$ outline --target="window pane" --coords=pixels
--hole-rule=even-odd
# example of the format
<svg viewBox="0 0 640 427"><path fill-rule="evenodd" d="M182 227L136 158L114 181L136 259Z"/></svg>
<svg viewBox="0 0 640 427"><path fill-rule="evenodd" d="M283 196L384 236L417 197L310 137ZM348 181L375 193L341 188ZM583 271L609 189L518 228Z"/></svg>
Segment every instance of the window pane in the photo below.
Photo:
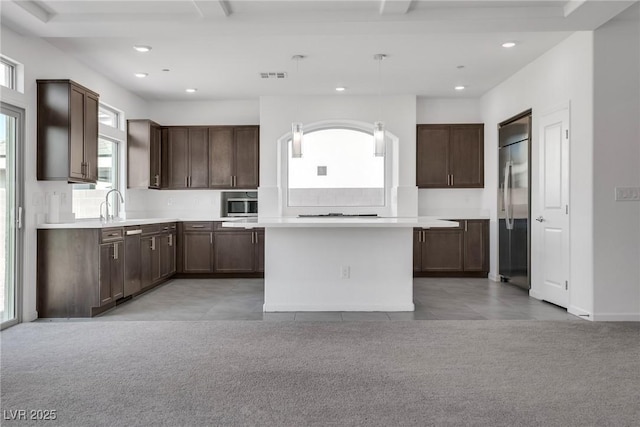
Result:
<svg viewBox="0 0 640 427"><path fill-rule="evenodd" d="M114 109L103 104L100 104L98 113L99 123L118 129L120 128L120 112Z"/></svg>
<svg viewBox="0 0 640 427"><path fill-rule="evenodd" d="M105 199L106 193L110 190L118 187L118 142L100 137L98 143L98 180L96 184L78 184L73 186L73 211L77 218L100 218L100 205ZM117 217L120 205L117 201L118 196L114 194L114 198L110 197L110 213Z"/></svg>
<svg viewBox="0 0 640 427"><path fill-rule="evenodd" d="M0 85L13 89L15 88L15 65L3 59L0 62Z"/></svg>
<svg viewBox="0 0 640 427"><path fill-rule="evenodd" d="M302 158L293 158L289 153L288 166L288 182L289 206L384 206L384 189L385 185L384 158L374 156L373 134L351 129L334 128L311 132L304 135Z"/></svg>

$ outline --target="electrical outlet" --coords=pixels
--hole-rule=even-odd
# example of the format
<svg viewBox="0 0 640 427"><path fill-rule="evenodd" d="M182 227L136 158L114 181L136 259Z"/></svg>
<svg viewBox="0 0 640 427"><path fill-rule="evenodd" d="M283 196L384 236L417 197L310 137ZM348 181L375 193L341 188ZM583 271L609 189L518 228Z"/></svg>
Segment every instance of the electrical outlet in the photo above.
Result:
<svg viewBox="0 0 640 427"><path fill-rule="evenodd" d="M342 266L341 269L341 279L349 279L350 277L350 266Z"/></svg>
<svg viewBox="0 0 640 427"><path fill-rule="evenodd" d="M167 199L167 205L170 206L174 205L175 201L174 202L174 198L171 198L171 197Z"/></svg>
<svg viewBox="0 0 640 427"><path fill-rule="evenodd" d="M640 187L615 187L615 201L640 201Z"/></svg>

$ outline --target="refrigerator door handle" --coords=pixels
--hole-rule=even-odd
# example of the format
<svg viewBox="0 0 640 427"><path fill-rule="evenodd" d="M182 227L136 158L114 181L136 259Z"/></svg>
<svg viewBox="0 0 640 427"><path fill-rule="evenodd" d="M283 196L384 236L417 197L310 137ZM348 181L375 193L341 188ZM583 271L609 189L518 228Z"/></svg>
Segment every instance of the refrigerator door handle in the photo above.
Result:
<svg viewBox="0 0 640 427"><path fill-rule="evenodd" d="M511 182L511 176L512 162L508 162L505 166L505 175L503 191L503 199L505 210L505 219L506 229L513 230L514 222L513 218L510 219L510 212L513 213L511 202L512 204L510 188Z"/></svg>

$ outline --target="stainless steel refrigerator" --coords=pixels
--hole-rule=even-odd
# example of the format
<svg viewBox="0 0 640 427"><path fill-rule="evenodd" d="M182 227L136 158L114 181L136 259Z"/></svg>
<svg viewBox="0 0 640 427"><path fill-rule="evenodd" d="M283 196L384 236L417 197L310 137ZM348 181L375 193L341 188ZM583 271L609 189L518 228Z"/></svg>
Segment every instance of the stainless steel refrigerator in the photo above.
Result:
<svg viewBox="0 0 640 427"><path fill-rule="evenodd" d="M499 164L498 168L499 180L498 206L499 250L499 273L501 281L505 281L526 289L530 289L530 229L529 225L530 215L530 150L531 116L528 112L499 125Z"/></svg>

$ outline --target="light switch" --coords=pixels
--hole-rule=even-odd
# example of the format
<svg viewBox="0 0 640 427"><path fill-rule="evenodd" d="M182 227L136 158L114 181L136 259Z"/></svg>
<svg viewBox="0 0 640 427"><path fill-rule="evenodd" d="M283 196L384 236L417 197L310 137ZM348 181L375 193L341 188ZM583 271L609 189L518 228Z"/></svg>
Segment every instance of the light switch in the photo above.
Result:
<svg viewBox="0 0 640 427"><path fill-rule="evenodd" d="M317 169L317 175L320 176L326 176L327 174L327 166L318 166Z"/></svg>
<svg viewBox="0 0 640 427"><path fill-rule="evenodd" d="M640 201L640 187L615 187L615 201Z"/></svg>

